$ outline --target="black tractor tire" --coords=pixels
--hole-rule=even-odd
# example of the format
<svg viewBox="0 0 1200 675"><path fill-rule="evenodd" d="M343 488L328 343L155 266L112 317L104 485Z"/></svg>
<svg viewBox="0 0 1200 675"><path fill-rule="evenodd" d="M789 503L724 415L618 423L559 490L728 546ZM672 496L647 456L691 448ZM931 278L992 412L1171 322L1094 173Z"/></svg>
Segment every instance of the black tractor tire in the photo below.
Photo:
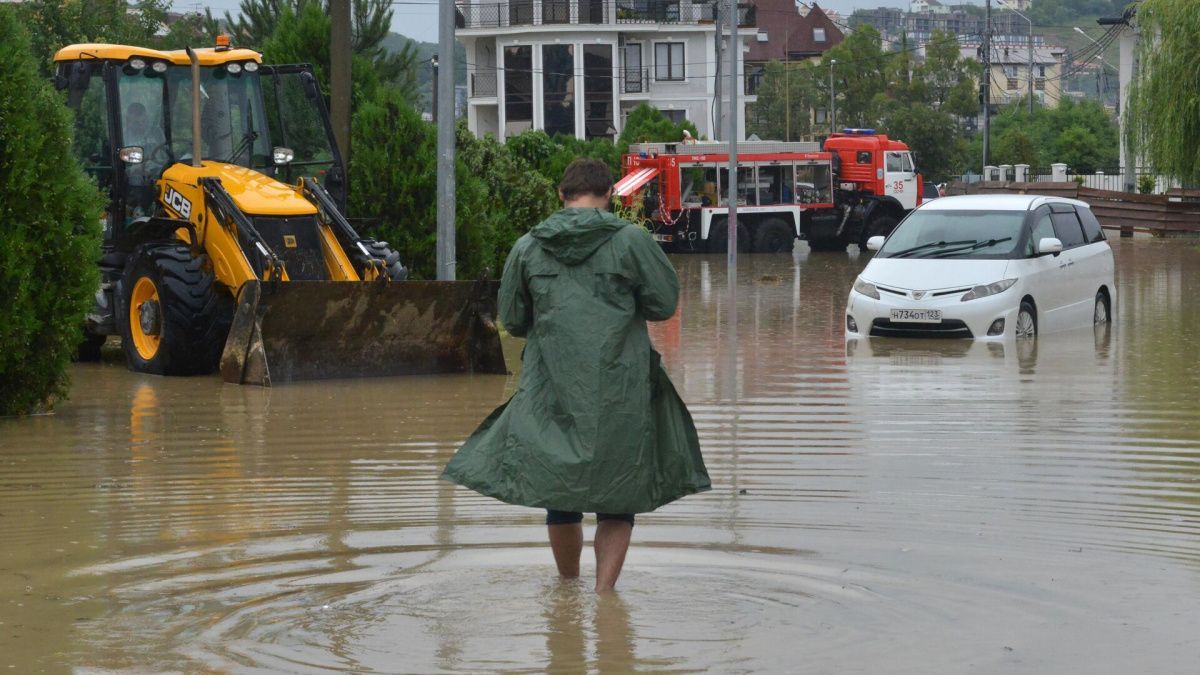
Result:
<svg viewBox="0 0 1200 675"><path fill-rule="evenodd" d="M81 340L78 346L75 360L81 362L94 362L101 360L101 350L106 340L106 336L101 334L93 333L85 327L82 330L82 335Z"/></svg>
<svg viewBox="0 0 1200 675"><path fill-rule="evenodd" d="M860 250L867 250L867 242L871 237L878 236L882 236L887 237L895 228L900 223L898 219L890 215L881 215L872 219L863 230L861 239L859 243Z"/></svg>
<svg viewBox="0 0 1200 675"><path fill-rule="evenodd" d="M795 237L795 230L783 220L776 218L770 218L758 224L754 236L754 251L760 253L791 253L794 247Z"/></svg>
<svg viewBox="0 0 1200 675"><path fill-rule="evenodd" d="M191 375L212 373L216 370L228 333L234 307L232 298L218 287L205 255L194 257L189 247L180 243L159 243L140 245L130 257L120 287L116 319L129 369L135 372L168 375ZM145 300L135 295L135 289L145 293L146 284L151 284L157 300Z"/></svg>
<svg viewBox="0 0 1200 675"><path fill-rule="evenodd" d="M718 221L714 220L710 227L707 243L707 253L726 253L728 249L728 226L725 220ZM751 245L749 231L744 224L738 224L738 253L746 253L750 251Z"/></svg>
<svg viewBox="0 0 1200 675"><path fill-rule="evenodd" d="M408 271L400 261L400 255L390 247L389 242L363 238L362 243L369 250L371 259L383 261L389 278L394 281L402 281L407 279ZM370 264L360 253L358 260L360 264L360 273L366 269Z"/></svg>
<svg viewBox="0 0 1200 675"><path fill-rule="evenodd" d="M810 238L806 241L812 251L827 252L838 252L845 253L847 244L843 239L837 238Z"/></svg>

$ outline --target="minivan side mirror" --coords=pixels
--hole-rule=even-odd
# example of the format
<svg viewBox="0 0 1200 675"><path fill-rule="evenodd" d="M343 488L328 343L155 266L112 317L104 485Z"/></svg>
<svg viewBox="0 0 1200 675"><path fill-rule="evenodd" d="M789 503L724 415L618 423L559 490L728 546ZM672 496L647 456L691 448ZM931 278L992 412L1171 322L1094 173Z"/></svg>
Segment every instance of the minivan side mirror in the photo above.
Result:
<svg viewBox="0 0 1200 675"><path fill-rule="evenodd" d="M886 239L884 236L874 236L867 239L866 245L869 250L878 251L883 245Z"/></svg>
<svg viewBox="0 0 1200 675"><path fill-rule="evenodd" d="M1039 239L1037 250L1039 255L1054 254L1056 255L1063 250L1063 245L1060 239L1051 237Z"/></svg>

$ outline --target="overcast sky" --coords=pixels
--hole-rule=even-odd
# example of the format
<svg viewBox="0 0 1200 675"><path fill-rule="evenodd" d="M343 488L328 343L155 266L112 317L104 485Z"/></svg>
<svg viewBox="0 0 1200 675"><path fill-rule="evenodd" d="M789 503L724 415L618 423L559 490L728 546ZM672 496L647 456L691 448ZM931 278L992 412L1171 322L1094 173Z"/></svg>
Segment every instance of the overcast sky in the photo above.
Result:
<svg viewBox="0 0 1200 675"><path fill-rule="evenodd" d="M422 41L437 42L437 9L436 0L402 0L402 4L396 4L394 10L393 31ZM847 14L855 8L873 8L881 6L907 8L909 0L816 0L821 7L834 9ZM202 11L206 7L211 7L215 16L222 16L226 10L236 12L239 5L238 0L205 0L201 2L194 0L174 0L176 11ZM977 0L958 0L978 4L982 4Z"/></svg>

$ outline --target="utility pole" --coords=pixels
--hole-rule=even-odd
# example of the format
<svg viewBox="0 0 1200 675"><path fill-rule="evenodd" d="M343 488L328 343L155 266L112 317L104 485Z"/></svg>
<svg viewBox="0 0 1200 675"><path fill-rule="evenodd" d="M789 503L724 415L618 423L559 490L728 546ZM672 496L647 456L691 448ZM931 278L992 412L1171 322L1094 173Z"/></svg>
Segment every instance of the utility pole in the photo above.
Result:
<svg viewBox="0 0 1200 675"><path fill-rule="evenodd" d="M439 63L435 85L440 106L436 116L437 134L437 221L436 254L437 280L442 281L451 281L456 279L456 239L455 123L455 9L454 0L439 0L439 38L438 57Z"/></svg>
<svg viewBox="0 0 1200 675"><path fill-rule="evenodd" d="M1033 25L1031 20L1021 15L1024 18L1029 22L1028 51L1028 84L1029 106L1029 112L1032 118L1034 111L1034 76L1033 69L1034 65L1033 54Z"/></svg>
<svg viewBox="0 0 1200 675"><path fill-rule="evenodd" d="M331 17L331 61L330 65L331 107L331 120L338 149L343 161L348 165L350 158L350 112L351 90L351 25L350 0L334 0L330 3Z"/></svg>
<svg viewBox="0 0 1200 675"><path fill-rule="evenodd" d="M437 54L433 54L430 60L432 71L431 102L432 117L436 124L438 112L438 68L439 66Z"/></svg>
<svg viewBox="0 0 1200 675"><path fill-rule="evenodd" d="M836 116L835 101L834 78L834 67L837 63L837 59L830 59L830 108L829 112L830 130L830 135L836 133Z"/></svg>
<svg viewBox="0 0 1200 675"><path fill-rule="evenodd" d="M983 46L983 85L983 124L982 163L981 172L986 173L982 167L988 166L990 161L990 100L991 78L991 0L986 0L985 7L985 22Z"/></svg>
<svg viewBox="0 0 1200 675"><path fill-rule="evenodd" d="M716 55L714 85L715 113L713 138L718 140L724 135L724 114L722 90L721 69L723 52L722 25L720 14L720 3L713 5L715 16L715 43Z"/></svg>
<svg viewBox="0 0 1200 675"><path fill-rule="evenodd" d="M740 47L738 35L738 13L737 0L729 0L730 27L728 88L729 92L728 137L728 172L729 178L728 193L727 264L729 277L731 290L736 276L737 254L737 187L738 180L737 159L739 92L737 88L737 76Z"/></svg>

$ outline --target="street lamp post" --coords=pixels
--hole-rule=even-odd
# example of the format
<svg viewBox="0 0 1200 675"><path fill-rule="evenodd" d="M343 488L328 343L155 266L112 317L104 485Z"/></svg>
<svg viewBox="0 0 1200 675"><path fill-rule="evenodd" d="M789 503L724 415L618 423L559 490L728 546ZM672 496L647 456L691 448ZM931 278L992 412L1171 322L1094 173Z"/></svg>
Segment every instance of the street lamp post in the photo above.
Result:
<svg viewBox="0 0 1200 675"><path fill-rule="evenodd" d="M1033 95L1034 87L1033 64L1033 25L1031 20L1026 16L1011 6L1004 0L996 0L999 4L1023 19L1029 24L1028 45L1028 81L1029 111L1032 116L1033 113Z"/></svg>
<svg viewBox="0 0 1200 675"><path fill-rule="evenodd" d="M836 125L835 91L834 88L834 66L838 61L835 59L830 59L830 131L831 135L835 133Z"/></svg>

